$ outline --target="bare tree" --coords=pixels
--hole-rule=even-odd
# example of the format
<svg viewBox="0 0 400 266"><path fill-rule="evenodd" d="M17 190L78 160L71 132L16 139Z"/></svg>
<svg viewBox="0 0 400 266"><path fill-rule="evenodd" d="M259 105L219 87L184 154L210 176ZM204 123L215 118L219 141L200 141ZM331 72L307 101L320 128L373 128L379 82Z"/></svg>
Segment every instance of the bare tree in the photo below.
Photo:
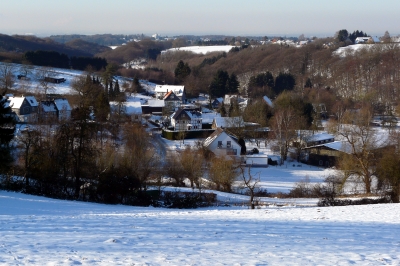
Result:
<svg viewBox="0 0 400 266"><path fill-rule="evenodd" d="M40 67L36 72L36 78L38 79L39 83L39 89L42 90L45 96L49 93L48 92L54 89L54 85L53 84L49 78L55 77L54 76L54 70L48 67Z"/></svg>
<svg viewBox="0 0 400 266"><path fill-rule="evenodd" d="M196 149L192 149L191 147L187 147L179 155L181 164L183 169L183 175L189 179L191 184L191 187L194 188L194 183L199 189L200 185L200 181L199 181L202 177L202 173L203 173L202 169L203 163L203 158L200 153L201 152Z"/></svg>
<svg viewBox="0 0 400 266"><path fill-rule="evenodd" d="M279 111L275 113L273 120L273 128L276 140L277 140L277 144L279 148L281 159L281 165L287 157L291 141L295 138L296 134L295 135L294 125L295 127L297 117L291 107L289 107Z"/></svg>
<svg viewBox="0 0 400 266"><path fill-rule="evenodd" d="M135 124L128 124L124 126L123 132L125 143L123 159L123 163L125 168L130 175L126 177L132 179L130 183L138 182L140 192L147 190L147 184L149 179L153 172L157 169L158 161L157 153L150 143L150 138L148 134L142 126Z"/></svg>
<svg viewBox="0 0 400 266"><path fill-rule="evenodd" d="M4 94L10 89L13 87L15 81L14 74L16 68L15 68L14 64L5 62L7 63L0 63L0 94Z"/></svg>
<svg viewBox="0 0 400 266"><path fill-rule="evenodd" d="M183 168L181 163L178 159L177 156L171 155L166 158L166 162L164 165L164 170L166 174L167 175L172 179L175 181L175 186L179 187L184 185L183 178L184 180L183 173Z"/></svg>
<svg viewBox="0 0 400 266"><path fill-rule="evenodd" d="M348 113L346 120L351 124L343 125L339 133L341 137L345 140L345 144L347 148L347 153L341 157L340 166L344 174L343 181L346 182L349 178L354 177L359 180L361 180L364 184L366 193L371 193L372 179L376 171L376 157L374 151L378 148L376 135L374 131L370 126L370 123L372 115L370 110L366 108L357 113Z"/></svg>
<svg viewBox="0 0 400 266"><path fill-rule="evenodd" d="M247 173L245 172L245 168L244 166L240 166L241 178L241 182L243 187L247 189L250 197L249 202L251 209L255 209L255 205L254 200L256 190L259 186L260 178L260 173L257 173L258 177L254 176L251 172L251 168L249 165L247 168Z"/></svg>

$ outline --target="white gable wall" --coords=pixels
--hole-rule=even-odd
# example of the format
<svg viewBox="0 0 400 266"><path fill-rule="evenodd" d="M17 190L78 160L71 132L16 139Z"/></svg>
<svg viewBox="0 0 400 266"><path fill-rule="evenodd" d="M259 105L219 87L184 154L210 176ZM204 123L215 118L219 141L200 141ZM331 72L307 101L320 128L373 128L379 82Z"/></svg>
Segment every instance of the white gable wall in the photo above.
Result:
<svg viewBox="0 0 400 266"><path fill-rule="evenodd" d="M240 156L240 152L241 148L239 144L227 134L223 131L214 141L209 144L208 149L218 156L226 157L231 155L236 156ZM229 140L231 144L231 148L228 147L228 142ZM219 149L218 142L222 143L222 147L221 145ZM227 150L228 152L230 154L227 154ZM232 154L230 153L235 152Z"/></svg>

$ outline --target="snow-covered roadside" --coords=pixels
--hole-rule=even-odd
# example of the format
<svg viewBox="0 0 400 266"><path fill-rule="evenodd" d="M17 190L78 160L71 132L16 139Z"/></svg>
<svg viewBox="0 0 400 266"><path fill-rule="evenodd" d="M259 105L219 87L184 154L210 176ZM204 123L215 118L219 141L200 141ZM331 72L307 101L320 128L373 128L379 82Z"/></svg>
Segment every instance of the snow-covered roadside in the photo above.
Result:
<svg viewBox="0 0 400 266"><path fill-rule="evenodd" d="M177 210L110 205L56 200L16 193L0 191L0 264L9 265L163 265L352 265L398 265L400 261L400 242L397 237L400 233L400 204L395 204L336 207L327 208L271 207L253 210L239 207L214 208L190 210Z"/></svg>

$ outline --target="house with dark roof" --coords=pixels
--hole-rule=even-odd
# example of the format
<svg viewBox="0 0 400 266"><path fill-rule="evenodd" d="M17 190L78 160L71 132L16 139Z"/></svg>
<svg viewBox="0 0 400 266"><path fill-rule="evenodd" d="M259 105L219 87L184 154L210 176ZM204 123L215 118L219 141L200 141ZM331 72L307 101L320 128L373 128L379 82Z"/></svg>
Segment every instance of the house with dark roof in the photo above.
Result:
<svg viewBox="0 0 400 266"><path fill-rule="evenodd" d="M226 157L226 158L233 157L240 157L241 147L235 139L224 131L222 128L217 128L210 136L203 141L203 145L217 156Z"/></svg>
<svg viewBox="0 0 400 266"><path fill-rule="evenodd" d="M166 110L168 114L169 113L175 111L177 108L181 106L182 102L180 98L176 96L174 92L173 91L169 91L164 97L163 99L164 101L164 110Z"/></svg>
<svg viewBox="0 0 400 266"><path fill-rule="evenodd" d="M196 110L190 110L181 108L177 108L179 109L173 113L170 118L171 122L170 125L175 128L173 129L176 131L185 131L198 130L202 129L202 113Z"/></svg>

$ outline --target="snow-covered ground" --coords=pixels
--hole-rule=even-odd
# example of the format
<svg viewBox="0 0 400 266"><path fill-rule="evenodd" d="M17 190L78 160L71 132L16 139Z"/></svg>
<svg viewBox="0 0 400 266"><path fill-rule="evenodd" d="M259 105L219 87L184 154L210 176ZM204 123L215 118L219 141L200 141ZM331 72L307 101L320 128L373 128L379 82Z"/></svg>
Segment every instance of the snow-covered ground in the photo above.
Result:
<svg viewBox="0 0 400 266"><path fill-rule="evenodd" d="M73 94L76 92L72 89L71 84L74 80L80 76L88 74L84 71L68 69L54 68L47 68L48 75L55 78L64 78L67 80L65 82L57 84L49 84L50 88L48 93L63 94ZM43 92L40 84L38 78L38 73L42 68L38 66L29 66L29 73L26 80L20 80L15 77L15 82L11 88L21 91L21 93L30 92L30 93ZM139 80L144 89L151 93L154 92L155 86L156 84L149 82L145 80ZM20 69L28 67L20 64L12 64L14 69L14 76L16 77L21 72ZM118 76L114 78L117 78L121 87L124 82L131 82L133 79ZM0 65L4 63L0 63Z"/></svg>
<svg viewBox="0 0 400 266"><path fill-rule="evenodd" d="M192 46L176 48L172 48L167 50L162 51L161 53L179 51L187 51L192 52L198 54L205 54L213 52L228 52L235 46L227 45L224 45L220 46Z"/></svg>
<svg viewBox="0 0 400 266"><path fill-rule="evenodd" d="M322 208L312 207L270 207L252 210L242 207L225 207L189 210L183 210L110 205L58 200L9 192L0 191L0 265L400 265L400 204L370 205Z"/></svg>

